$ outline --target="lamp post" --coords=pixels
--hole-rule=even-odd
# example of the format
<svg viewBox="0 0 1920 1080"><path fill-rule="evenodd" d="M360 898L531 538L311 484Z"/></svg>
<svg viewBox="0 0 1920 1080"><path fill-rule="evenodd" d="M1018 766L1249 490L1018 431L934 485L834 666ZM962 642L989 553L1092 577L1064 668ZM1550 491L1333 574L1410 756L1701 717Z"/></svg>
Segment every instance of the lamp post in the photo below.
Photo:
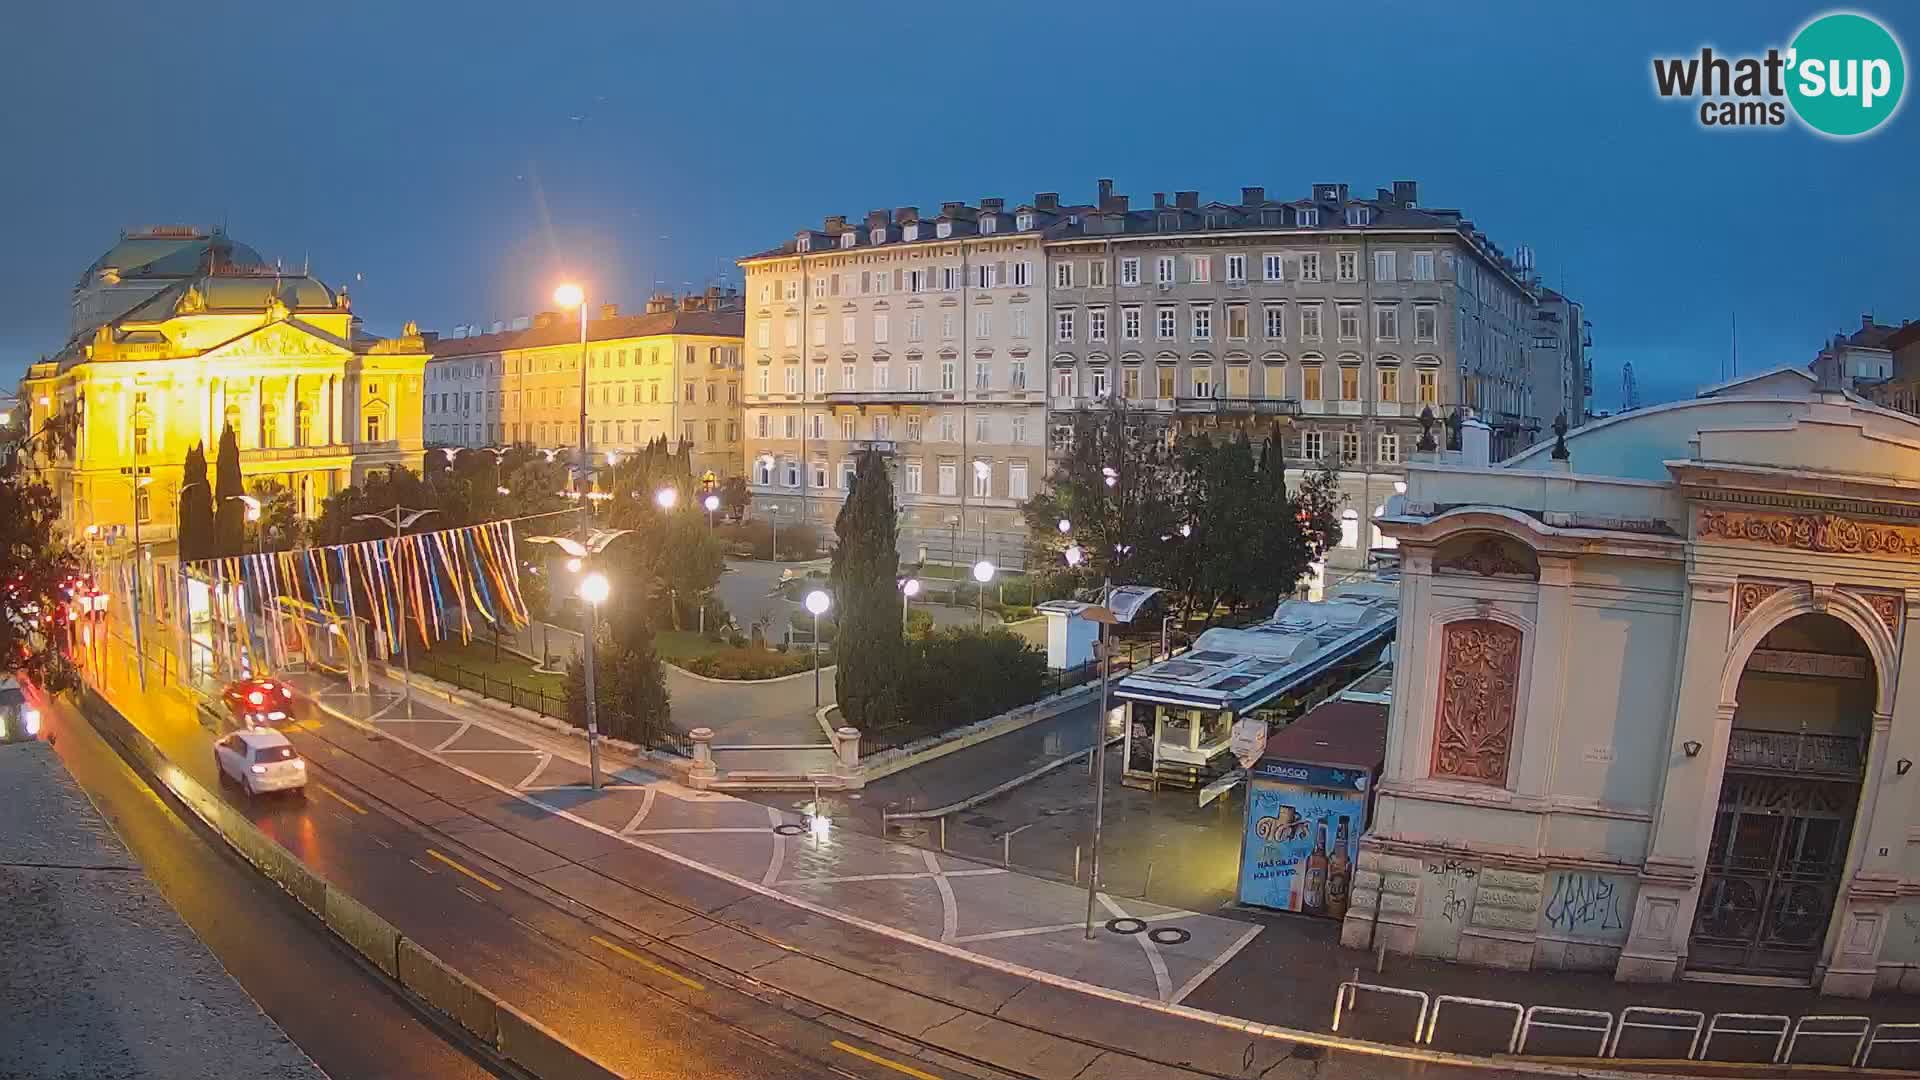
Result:
<svg viewBox="0 0 1920 1080"><path fill-rule="evenodd" d="M901 582L901 589L903 596L903 637L906 631L911 599L921 591L921 582L916 578L908 578Z"/></svg>
<svg viewBox="0 0 1920 1080"><path fill-rule="evenodd" d="M813 655L815 709L820 708L821 700L819 653L820 641L820 617L831 607L831 597L826 591L816 589L807 594L804 607L814 616L814 629L812 645Z"/></svg>
<svg viewBox="0 0 1920 1080"><path fill-rule="evenodd" d="M714 516L722 502L718 495L709 493L703 498L702 505L707 512L710 533L714 530Z"/></svg>
<svg viewBox="0 0 1920 1080"><path fill-rule="evenodd" d="M254 524L256 532L256 554L264 555L265 529L263 523L263 506L261 500L254 496L242 494L224 497L226 501L242 502L246 521ZM271 667L272 652L276 644L274 632L277 627L277 620L270 619L267 624L266 640ZM267 618L267 599L263 588L258 599L262 617ZM282 646L280 652L283 665L285 651Z"/></svg>
<svg viewBox="0 0 1920 1080"><path fill-rule="evenodd" d="M396 504L392 510L374 514L356 514L354 520L375 522L392 527L395 555L404 528L410 526L426 515L437 512L434 508L410 509ZM398 631L401 641L403 668L403 695L406 719L413 719L410 671L410 646L406 629L406 594L408 590L402 589L401 622Z"/></svg>
<svg viewBox="0 0 1920 1080"><path fill-rule="evenodd" d="M573 489L580 495L583 521L589 520L589 504L585 497L586 490L583 486L582 472L588 468L588 356L587 352L588 322L587 306L584 291L578 284L566 283L555 288L553 299L562 308L577 307L579 314L579 400L577 454L576 466L573 476Z"/></svg>
<svg viewBox="0 0 1920 1080"><path fill-rule="evenodd" d="M597 632L597 611L600 604L606 600L610 592L610 585L605 575L597 570L582 576L578 591L587 608L587 638L585 642L586 653L590 657L595 650L595 636ZM597 704L593 664L590 659L585 665L585 690L590 752L590 784L593 791L601 787L597 725Z"/></svg>
<svg viewBox="0 0 1920 1080"><path fill-rule="evenodd" d="M677 505L678 497L678 490L668 485L655 491L654 500L657 506L663 511L670 511Z"/></svg>
<svg viewBox="0 0 1920 1080"><path fill-rule="evenodd" d="M131 516L133 524L133 582L131 614L139 683L142 689L146 688L141 599L143 590L144 567L142 561L142 542L140 534L141 514L140 509L141 491L152 483L151 475L144 475L145 467L140 467L141 473L126 477L133 485L133 503Z"/></svg>
<svg viewBox="0 0 1920 1080"><path fill-rule="evenodd" d="M1110 707L1109 673L1110 669L1108 628L1113 616L1107 608L1111 592L1111 576L1103 577L1100 608L1097 618L1100 627L1098 643L1101 683L1101 707L1096 718L1092 760L1092 778L1094 789L1094 809L1089 846L1090 857L1085 932L1087 939L1093 939L1093 923L1097 897L1103 816L1105 755L1107 718ZM1069 566L1077 568L1085 557L1085 551L1075 542L1065 550L1064 556ZM1070 520L1062 519L1058 526L1062 534L1070 534L1072 526Z"/></svg>
<svg viewBox="0 0 1920 1080"><path fill-rule="evenodd" d="M984 622L984 588L995 576L996 568L992 562L982 559L973 566L972 575L976 582L976 630L983 630Z"/></svg>

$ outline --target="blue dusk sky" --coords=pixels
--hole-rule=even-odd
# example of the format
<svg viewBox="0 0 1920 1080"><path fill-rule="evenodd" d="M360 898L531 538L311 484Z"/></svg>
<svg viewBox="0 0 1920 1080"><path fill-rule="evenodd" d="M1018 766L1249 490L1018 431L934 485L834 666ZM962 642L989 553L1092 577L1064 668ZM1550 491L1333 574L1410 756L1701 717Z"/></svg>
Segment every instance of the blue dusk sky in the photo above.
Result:
<svg viewBox="0 0 1920 1080"><path fill-rule="evenodd" d="M431 330L534 312L562 276L587 280L596 299L636 308L650 291L738 282L735 258L773 245L828 214L1052 191L1086 202L1103 176L1140 204L1175 188L1233 201L1244 184L1295 198L1316 181L1349 182L1359 193L1411 177L1425 205L1462 208L1503 248L1532 245L1544 280L1585 302L1593 326L1597 408L1619 405L1621 364L1632 361L1647 401L1680 396L1722 376L1737 315L1741 370L1809 361L1823 339L1872 313L1886 323L1920 316L1920 113L1911 102L1873 137L1839 143L1797 127L1724 133L1701 128L1693 105L1654 97L1650 57L1779 47L1823 5L1769 3L1167 4L633 3L100 2L27 4L10 11L0 89L7 243L0 245L0 370L9 378L63 341L70 288L125 225L225 222L234 237L350 290L371 331L392 332L408 318ZM1920 8L1864 3L1904 40L1910 60L1920 44Z"/></svg>

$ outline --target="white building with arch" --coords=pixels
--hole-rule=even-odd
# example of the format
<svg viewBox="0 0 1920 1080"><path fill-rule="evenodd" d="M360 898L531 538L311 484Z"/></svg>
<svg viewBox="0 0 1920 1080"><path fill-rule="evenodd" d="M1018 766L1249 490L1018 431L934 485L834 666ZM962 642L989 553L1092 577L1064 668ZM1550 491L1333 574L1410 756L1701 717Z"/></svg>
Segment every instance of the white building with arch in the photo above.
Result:
<svg viewBox="0 0 1920 1080"><path fill-rule="evenodd" d="M1612 969L1622 981L1731 976L1772 978L1849 996L1920 987L1920 804L1920 659L1906 667L1907 627L1920 618L1920 420L1815 385L1804 371L1781 369L1703 391L1698 397L1601 421L1567 435L1564 461L1548 442L1495 466L1444 453L1410 465L1406 490L1377 522L1402 547L1403 591L1388 755L1343 934L1345 943L1508 968Z"/></svg>

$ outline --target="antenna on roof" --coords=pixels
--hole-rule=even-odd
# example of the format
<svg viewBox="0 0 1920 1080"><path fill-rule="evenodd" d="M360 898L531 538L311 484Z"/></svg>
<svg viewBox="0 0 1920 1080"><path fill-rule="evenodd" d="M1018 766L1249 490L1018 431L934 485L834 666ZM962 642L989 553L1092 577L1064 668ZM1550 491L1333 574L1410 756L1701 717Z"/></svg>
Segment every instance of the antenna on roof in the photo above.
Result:
<svg viewBox="0 0 1920 1080"><path fill-rule="evenodd" d="M1731 369L1729 379L1737 378L1738 370L1738 345L1737 322L1737 311L1731 311L1730 316L1731 344L1730 361Z"/></svg>

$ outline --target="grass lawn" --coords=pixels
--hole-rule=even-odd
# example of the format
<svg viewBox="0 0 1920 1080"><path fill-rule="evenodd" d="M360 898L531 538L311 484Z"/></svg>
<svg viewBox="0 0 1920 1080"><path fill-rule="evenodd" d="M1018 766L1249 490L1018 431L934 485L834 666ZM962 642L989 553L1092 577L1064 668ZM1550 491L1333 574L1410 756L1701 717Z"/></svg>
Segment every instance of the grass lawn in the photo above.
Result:
<svg viewBox="0 0 1920 1080"><path fill-rule="evenodd" d="M726 643L709 641L696 630L664 630L656 633L656 649L661 659L670 661L681 660L710 655L731 648Z"/></svg>
<svg viewBox="0 0 1920 1080"><path fill-rule="evenodd" d="M504 649L500 650L498 662L494 658L494 647L491 642L477 638L467 645L451 640L438 643L419 666L423 674L432 675L435 663L449 665L463 670L473 676L483 676L489 680L513 683L524 688L540 690L552 695L564 694L564 677L535 672L530 662Z"/></svg>

